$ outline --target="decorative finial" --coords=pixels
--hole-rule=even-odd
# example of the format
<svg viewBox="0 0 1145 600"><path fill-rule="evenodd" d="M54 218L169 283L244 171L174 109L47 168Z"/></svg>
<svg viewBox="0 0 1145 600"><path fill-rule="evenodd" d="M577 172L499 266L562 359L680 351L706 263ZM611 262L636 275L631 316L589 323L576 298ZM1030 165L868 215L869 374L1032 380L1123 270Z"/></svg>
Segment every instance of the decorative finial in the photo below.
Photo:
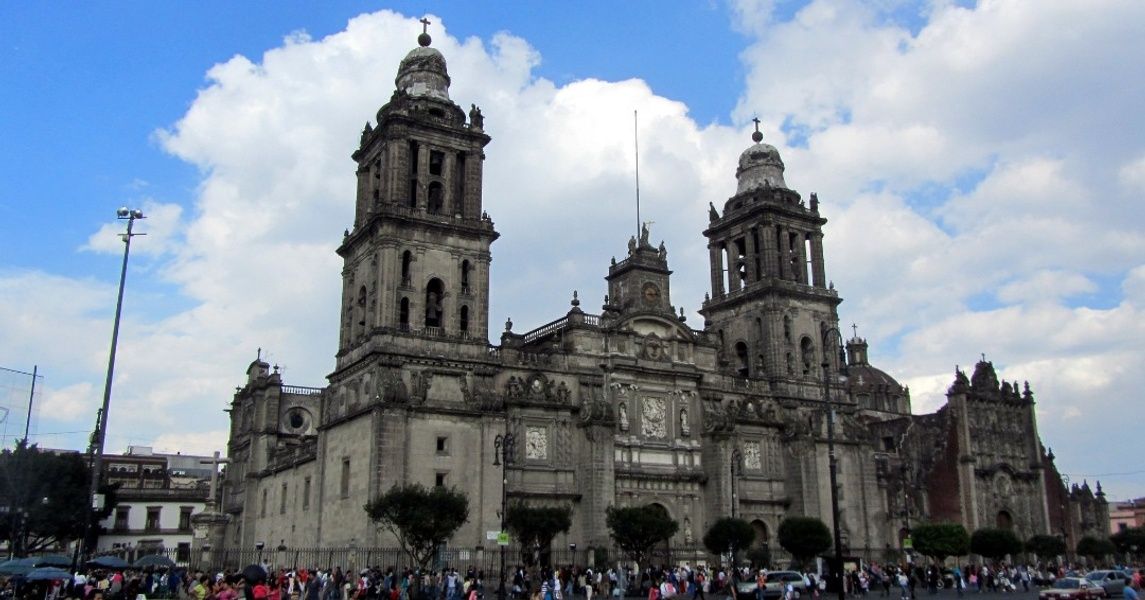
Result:
<svg viewBox="0 0 1145 600"><path fill-rule="evenodd" d="M985 363L986 361L986 357L984 353L981 353L981 362Z"/></svg>
<svg viewBox="0 0 1145 600"><path fill-rule="evenodd" d="M280 368L278 364L274 364L276 365L273 365L273 370L275 374L278 374Z"/></svg>
<svg viewBox="0 0 1145 600"><path fill-rule="evenodd" d="M857 324L853 323L852 323L851 327L853 330L853 337L857 339L858 338L857 333Z"/></svg>
<svg viewBox="0 0 1145 600"><path fill-rule="evenodd" d="M576 307L580 306L580 302L578 298L578 293L575 289L573 292L571 303L570 301L571 306Z"/></svg>
<svg viewBox="0 0 1145 600"><path fill-rule="evenodd" d="M426 18L423 17L419 22L423 24L423 31L418 37L418 44L423 47L428 47L432 40L430 36L427 31L430 21Z"/></svg>
<svg viewBox="0 0 1145 600"><path fill-rule="evenodd" d="M757 117L752 119L755 125L755 130L751 137L751 138L755 143L759 143L763 140L763 136L759 128L761 122L759 118Z"/></svg>
<svg viewBox="0 0 1145 600"><path fill-rule="evenodd" d="M511 317L508 317L505 323L505 331L507 332L511 332L513 326L513 322L511 321Z"/></svg>
<svg viewBox="0 0 1145 600"><path fill-rule="evenodd" d="M259 361L261 361L261 347L258 347L257 350L257 354L256 359Z"/></svg>

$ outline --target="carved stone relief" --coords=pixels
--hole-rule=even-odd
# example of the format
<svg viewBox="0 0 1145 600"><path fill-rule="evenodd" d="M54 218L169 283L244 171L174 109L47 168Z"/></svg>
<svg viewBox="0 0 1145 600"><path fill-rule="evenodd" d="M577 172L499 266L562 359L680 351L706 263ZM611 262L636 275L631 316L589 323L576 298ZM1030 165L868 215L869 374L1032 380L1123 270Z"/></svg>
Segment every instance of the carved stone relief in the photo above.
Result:
<svg viewBox="0 0 1145 600"><path fill-rule="evenodd" d="M760 443L756 442L749 442L744 445L743 452L744 469L759 471L762 467Z"/></svg>
<svg viewBox="0 0 1145 600"><path fill-rule="evenodd" d="M526 459L533 460L546 460L548 457L548 440L547 429L544 427L533 427L531 426L526 428L526 442L525 447Z"/></svg>
<svg viewBox="0 0 1145 600"><path fill-rule="evenodd" d="M642 411L641 416L642 434L647 437L654 438L664 438L667 436L666 419L666 403L664 399L646 397L642 399Z"/></svg>

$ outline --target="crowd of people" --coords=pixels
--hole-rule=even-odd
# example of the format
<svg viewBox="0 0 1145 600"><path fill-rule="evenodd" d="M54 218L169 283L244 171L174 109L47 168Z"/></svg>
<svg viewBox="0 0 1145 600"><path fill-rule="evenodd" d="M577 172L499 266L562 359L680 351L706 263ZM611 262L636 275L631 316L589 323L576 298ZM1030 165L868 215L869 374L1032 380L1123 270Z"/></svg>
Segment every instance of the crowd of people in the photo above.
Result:
<svg viewBox="0 0 1145 600"><path fill-rule="evenodd" d="M490 592L498 595L496 575L489 588L484 572L473 566L461 573L455 568L428 571L374 567L350 573L337 566L331 569L274 569L265 564L250 566L240 571L224 570L211 573L177 568L78 573L69 580L34 582L5 581L2 600L332 600L481 600ZM650 567L639 570L620 566L598 570L573 566L550 568L518 566L507 573L504 595L511 600L606 600L634 597L650 600L685 599L744 600L745 591L755 600L796 600L805 594L816 600L827 593L827 582L812 570L773 586L765 599L769 571L745 566L728 569L681 565L673 567ZM957 594L1030 591L1071 573L1068 566L1048 567L1037 565L965 565L947 569L931 566L868 563L848 571L841 584L848 597L898 596L899 600L916 600L920 594L936 594L941 588L953 588ZM1135 600L1142 573L1134 570L1126 597Z"/></svg>

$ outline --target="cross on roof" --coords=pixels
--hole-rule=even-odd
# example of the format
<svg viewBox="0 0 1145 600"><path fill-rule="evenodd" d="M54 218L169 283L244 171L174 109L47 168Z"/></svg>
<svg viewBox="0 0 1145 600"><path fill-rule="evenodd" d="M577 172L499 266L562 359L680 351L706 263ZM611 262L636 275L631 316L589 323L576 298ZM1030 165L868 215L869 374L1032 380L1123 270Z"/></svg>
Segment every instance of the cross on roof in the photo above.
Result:
<svg viewBox="0 0 1145 600"><path fill-rule="evenodd" d="M857 337L857 324L853 323L852 323L851 327L853 330L853 334L856 339Z"/></svg>
<svg viewBox="0 0 1145 600"><path fill-rule="evenodd" d="M427 29L429 24L431 23L428 19L423 17L419 22L423 24L423 33L427 33Z"/></svg>
<svg viewBox="0 0 1145 600"><path fill-rule="evenodd" d="M760 131L759 128L761 122L759 118L757 117L756 117L751 120L754 122L755 126L755 131L758 132Z"/></svg>

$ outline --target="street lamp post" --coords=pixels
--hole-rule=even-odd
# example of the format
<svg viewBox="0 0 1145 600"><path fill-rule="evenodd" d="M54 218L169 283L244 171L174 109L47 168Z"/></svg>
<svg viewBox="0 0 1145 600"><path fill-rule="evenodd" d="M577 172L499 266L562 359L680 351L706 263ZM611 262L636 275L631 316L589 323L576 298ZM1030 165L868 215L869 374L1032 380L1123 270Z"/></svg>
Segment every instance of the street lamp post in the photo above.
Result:
<svg viewBox="0 0 1145 600"><path fill-rule="evenodd" d="M495 451L493 465L502 467L502 491L500 515L500 534L504 534L506 527L507 481L506 468L512 463L516 438L513 434L507 432L503 434L498 434L494 440ZM498 599L504 600L506 591L505 584L505 546L499 538L498 543L500 550L500 575L498 593Z"/></svg>
<svg viewBox="0 0 1145 600"><path fill-rule="evenodd" d="M118 338L131 240L133 236L146 234L132 233L135 220L146 218L141 210L122 207L116 211L118 219L127 221L126 233L119 235L125 244L118 290L104 391L97 427L95 434L95 450L93 456L91 482L89 493L90 509L84 542L88 542L95 523L94 512L103 508L103 499L98 492L100 482L113 378Z"/></svg>
<svg viewBox="0 0 1145 600"><path fill-rule="evenodd" d="M835 407L830 395L830 365L828 349L830 334L834 334L839 343L838 349L839 371L841 377L845 371L846 358L839 329L829 326L822 331L822 345L823 399L828 409L827 434L829 465L830 495L832 513L834 548L834 566L839 600L846 600L843 577L842 546L840 531L840 520L837 479L837 458L834 439Z"/></svg>
<svg viewBox="0 0 1145 600"><path fill-rule="evenodd" d="M731 514L732 518L737 518L738 514L738 477L742 469L742 454L738 447L733 447L731 454L730 474L731 476L730 485L731 497Z"/></svg>

